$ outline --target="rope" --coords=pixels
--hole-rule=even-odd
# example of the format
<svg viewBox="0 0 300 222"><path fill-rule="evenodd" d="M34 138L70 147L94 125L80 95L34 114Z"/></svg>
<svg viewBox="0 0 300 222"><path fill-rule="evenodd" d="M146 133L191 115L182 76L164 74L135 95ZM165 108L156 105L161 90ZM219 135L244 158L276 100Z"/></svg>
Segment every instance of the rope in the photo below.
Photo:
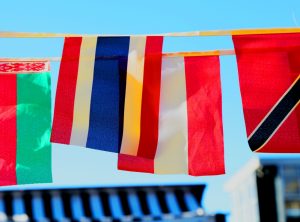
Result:
<svg viewBox="0 0 300 222"><path fill-rule="evenodd" d="M300 33L300 27L294 27L292 28L280 28L258 29L245 29L223 30L200 31L182 32L177 32L157 34L145 34L129 35L132 36L163 36L178 37L201 36L225 36L238 35L261 34L296 33ZM10 32L0 31L0 38L53 38L76 37L84 37L107 36L129 36L127 35L105 34L81 34L59 33L42 33L20 32Z"/></svg>

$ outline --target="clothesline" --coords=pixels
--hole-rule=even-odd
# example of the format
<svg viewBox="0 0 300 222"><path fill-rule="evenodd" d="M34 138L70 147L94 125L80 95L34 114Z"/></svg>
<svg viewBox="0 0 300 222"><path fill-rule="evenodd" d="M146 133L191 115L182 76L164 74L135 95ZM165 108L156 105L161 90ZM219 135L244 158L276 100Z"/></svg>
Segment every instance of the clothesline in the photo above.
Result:
<svg viewBox="0 0 300 222"><path fill-rule="evenodd" d="M238 35L261 34L265 34L288 33L300 33L300 27L292 27L290 28L279 28L257 29L244 29L222 30L199 31L183 32L177 32L157 34L135 34L129 36L164 36L177 37L200 36L223 36ZM23 32L12 32L0 31L0 38L54 38L75 37L84 36L84 37L88 36L92 37L99 36L127 36L129 35L105 34L81 34L59 33L45 33Z"/></svg>
<svg viewBox="0 0 300 222"><path fill-rule="evenodd" d="M288 33L300 33L300 27L295 27L291 28L280 28L258 29L244 29L222 30L200 31L183 32L179 32L156 34L147 34L129 35L132 36L161 36L180 37L203 36L225 36L238 35L261 34L265 34ZM10 32L0 31L0 38L53 38L76 37L84 37L107 36L126 36L128 35L105 34L86 34L54 33L44 33L22 32ZM235 51L231 49L226 49L222 50L212 50L208 51L188 52L184 52L164 53L163 56L165 57L188 56L198 56L229 55L235 55ZM4 58L0 58L1 61L14 61L18 60L20 61L45 60L53 62L60 62L62 57L49 57L47 58L15 58L17 59L10 58L8 59Z"/></svg>
<svg viewBox="0 0 300 222"><path fill-rule="evenodd" d="M163 57L168 57L187 56L205 56L224 55L235 55L235 51L233 50L227 49L225 50L214 50L208 51L190 52L181 52L167 53L163 53ZM0 61L42 61L59 62L61 61L61 57L48 57L46 58L0 58Z"/></svg>

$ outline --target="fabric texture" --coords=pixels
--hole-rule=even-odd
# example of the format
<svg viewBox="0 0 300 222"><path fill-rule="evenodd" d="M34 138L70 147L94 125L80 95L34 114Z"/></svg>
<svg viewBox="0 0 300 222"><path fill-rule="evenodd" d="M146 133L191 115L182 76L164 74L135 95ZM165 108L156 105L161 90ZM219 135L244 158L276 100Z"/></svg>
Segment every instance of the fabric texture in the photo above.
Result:
<svg viewBox="0 0 300 222"><path fill-rule="evenodd" d="M211 56L209 57L167 57L162 59L162 70L159 111L159 132L157 148L154 159L141 156L137 156L120 154L118 160L118 169L122 170L160 174L187 174L195 176L223 174L225 172L224 159L224 147L223 138L222 115L221 86L220 77L220 65L218 56Z"/></svg>
<svg viewBox="0 0 300 222"><path fill-rule="evenodd" d="M124 99L126 80L126 73L129 44L129 37L98 37L97 43L95 64L94 69L93 87L92 88L90 111L90 119L88 137L86 146L91 148L114 152L119 152L121 140L123 125Z"/></svg>
<svg viewBox="0 0 300 222"><path fill-rule="evenodd" d="M82 37L66 38L65 41L59 75L57 90L51 141L59 143L75 145L112 152L153 157L156 151L158 135L158 117L161 71L161 65L163 37L159 36L151 37L145 36L133 37L125 36L123 37Z"/></svg>
<svg viewBox="0 0 300 222"><path fill-rule="evenodd" d="M72 127L74 111L74 102L79 63L80 49L82 41L82 37L68 37L70 38L65 38L64 47L60 66L59 75L57 86L55 102L55 106L51 136L51 142L55 141L58 143L69 144L71 139Z"/></svg>
<svg viewBox="0 0 300 222"><path fill-rule="evenodd" d="M300 34L294 33L289 34L244 35L237 35L233 36L233 40L237 58L241 94L245 121L249 145L252 151L271 153L300 153L300 106L299 108L300 86L299 80L300 72Z"/></svg>
<svg viewBox="0 0 300 222"><path fill-rule="evenodd" d="M32 69L27 67L27 73L22 73L23 69L18 72L14 70L7 70L4 72L0 72L0 185L32 184L35 183L47 183L52 182L51 149L50 137L51 123L51 80L48 67L46 72L41 72L33 67ZM25 65L19 65L19 67L25 67ZM18 61L19 64L23 63Z"/></svg>

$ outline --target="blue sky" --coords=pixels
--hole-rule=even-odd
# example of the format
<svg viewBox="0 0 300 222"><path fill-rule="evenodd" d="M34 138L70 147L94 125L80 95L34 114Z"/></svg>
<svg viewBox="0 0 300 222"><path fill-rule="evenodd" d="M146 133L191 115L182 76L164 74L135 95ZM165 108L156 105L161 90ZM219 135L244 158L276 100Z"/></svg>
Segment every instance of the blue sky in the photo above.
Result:
<svg viewBox="0 0 300 222"><path fill-rule="evenodd" d="M293 27L300 25L300 0L268 0L264 1L258 0L247 1L229 0L225 1L209 0L163 0L139 1L135 0L119 1L103 1L99 0L71 1L54 0L50 1L21 1L12 0L1 2L0 25L0 31L41 32L76 33L89 34L113 34L160 33L181 31L250 28ZM208 184L205 196L204 204L208 211L229 211L229 197L224 191L223 185L249 158L254 157L247 145L239 91L235 56L223 56L221 61L223 100L223 109L225 145L226 175L211 177L164 176L140 174L116 171L117 161L115 154L75 147L69 147L53 144L53 172L55 185L110 185L148 183L182 183L191 182ZM60 56L63 44L63 39L0 39L0 57L43 57ZM165 38L164 52L181 51L190 51L232 48L231 37L207 37ZM52 78L53 100L55 95L59 63L52 63Z"/></svg>

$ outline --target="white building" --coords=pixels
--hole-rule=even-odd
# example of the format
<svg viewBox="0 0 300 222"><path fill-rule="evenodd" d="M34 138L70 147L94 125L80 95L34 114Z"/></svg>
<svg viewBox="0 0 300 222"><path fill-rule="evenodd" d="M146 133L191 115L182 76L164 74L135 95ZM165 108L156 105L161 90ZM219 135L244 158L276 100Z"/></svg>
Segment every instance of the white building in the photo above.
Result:
<svg viewBox="0 0 300 222"><path fill-rule="evenodd" d="M253 159L231 178L225 186L225 188L230 194L232 202L232 213L231 217L233 222L300 222L300 158L278 158L274 159L258 158Z"/></svg>

